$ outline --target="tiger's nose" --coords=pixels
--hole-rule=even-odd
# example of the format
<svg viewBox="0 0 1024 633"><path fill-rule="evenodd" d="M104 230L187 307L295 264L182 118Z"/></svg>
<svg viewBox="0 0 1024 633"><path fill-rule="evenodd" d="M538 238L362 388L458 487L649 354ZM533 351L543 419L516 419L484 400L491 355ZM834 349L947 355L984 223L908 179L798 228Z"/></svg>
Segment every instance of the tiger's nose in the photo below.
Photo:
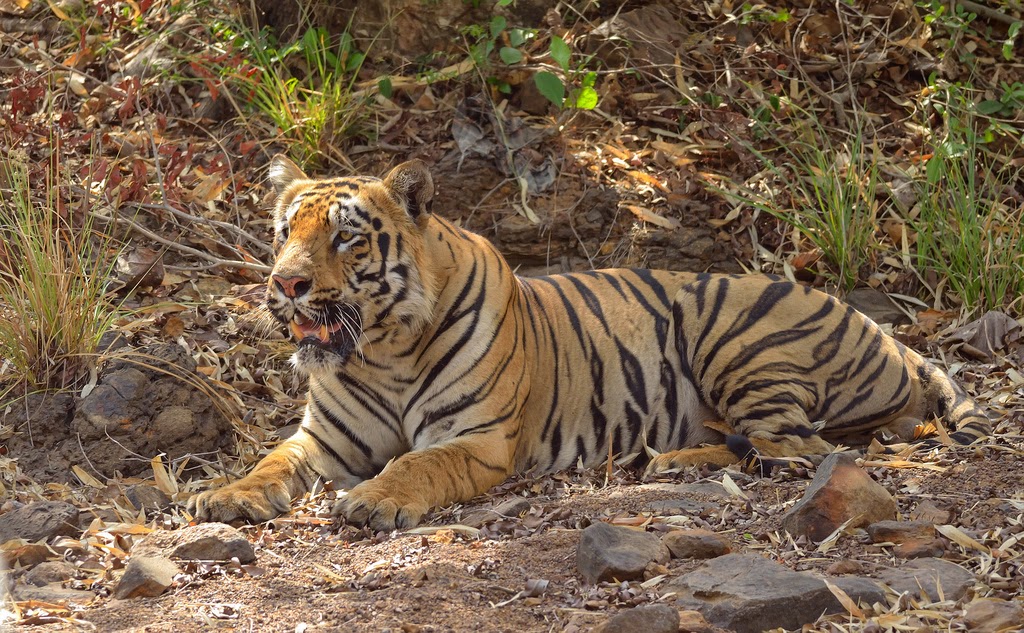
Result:
<svg viewBox="0 0 1024 633"><path fill-rule="evenodd" d="M286 296L293 299L303 296L311 289L311 281L307 278L300 276L294 276L286 277L276 274L272 274L272 280L276 287Z"/></svg>

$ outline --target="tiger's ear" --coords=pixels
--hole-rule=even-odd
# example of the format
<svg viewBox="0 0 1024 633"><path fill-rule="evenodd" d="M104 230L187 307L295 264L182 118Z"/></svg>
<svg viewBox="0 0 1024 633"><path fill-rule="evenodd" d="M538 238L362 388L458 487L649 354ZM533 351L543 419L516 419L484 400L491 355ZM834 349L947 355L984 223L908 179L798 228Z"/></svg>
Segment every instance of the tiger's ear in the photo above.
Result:
<svg viewBox="0 0 1024 633"><path fill-rule="evenodd" d="M429 214L434 191L433 181L429 171L425 164L419 160L413 160L401 164L392 169L383 181L384 186L388 188L402 204L409 215L418 225L423 226Z"/></svg>
<svg viewBox="0 0 1024 633"><path fill-rule="evenodd" d="M291 160L282 154L278 154L271 159L269 170L269 177L279 195L293 182L299 180L307 180L308 176Z"/></svg>

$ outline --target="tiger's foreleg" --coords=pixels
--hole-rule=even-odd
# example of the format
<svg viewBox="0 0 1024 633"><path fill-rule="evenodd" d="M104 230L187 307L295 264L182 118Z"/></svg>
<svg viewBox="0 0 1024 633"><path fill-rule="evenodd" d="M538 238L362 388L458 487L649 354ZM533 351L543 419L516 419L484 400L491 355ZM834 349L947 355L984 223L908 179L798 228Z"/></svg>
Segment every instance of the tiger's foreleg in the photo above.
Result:
<svg viewBox="0 0 1024 633"><path fill-rule="evenodd" d="M350 522L360 525L367 525L373 529L388 531L416 526L430 509L469 499L500 483L512 474L512 454L509 441L501 433L493 432L474 436L463 437L441 444L403 454L388 464L379 475L356 486L333 507L333 514L343 516Z"/></svg>
<svg viewBox="0 0 1024 633"><path fill-rule="evenodd" d="M260 462L248 475L237 481L193 496L190 502L197 520L227 522L242 520L252 523L266 521L288 512L293 498L310 490L316 480L322 477L314 469L319 464L330 464L330 460L319 454L311 437L300 430L296 435L279 446ZM359 480L354 478L349 485L353 485Z"/></svg>

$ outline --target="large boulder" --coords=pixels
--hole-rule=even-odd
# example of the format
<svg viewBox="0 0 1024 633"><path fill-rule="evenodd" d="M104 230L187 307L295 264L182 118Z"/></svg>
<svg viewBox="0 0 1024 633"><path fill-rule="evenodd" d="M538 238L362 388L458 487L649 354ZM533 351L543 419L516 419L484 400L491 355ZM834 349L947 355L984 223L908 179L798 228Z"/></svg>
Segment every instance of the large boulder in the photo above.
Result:
<svg viewBox="0 0 1024 633"><path fill-rule="evenodd" d="M700 611L711 624L740 633L756 633L773 628L800 629L803 625L813 622L824 613L841 613L844 608L823 580L806 572L796 572L758 555L736 553L712 559L701 567L668 583L662 593L675 592L678 608ZM863 578L844 577L830 579L854 600L868 603L885 602L885 593L877 583Z"/></svg>

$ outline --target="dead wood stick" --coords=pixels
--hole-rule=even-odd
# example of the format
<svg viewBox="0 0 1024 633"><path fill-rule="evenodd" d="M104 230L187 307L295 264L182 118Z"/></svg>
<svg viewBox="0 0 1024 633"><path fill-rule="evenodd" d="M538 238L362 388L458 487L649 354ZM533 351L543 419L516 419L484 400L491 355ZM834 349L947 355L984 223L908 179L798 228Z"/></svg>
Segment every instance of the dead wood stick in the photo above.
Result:
<svg viewBox="0 0 1024 633"><path fill-rule="evenodd" d="M272 248L263 241L236 225L231 223L190 214L180 210L167 203L131 203L127 205L138 209L157 210L167 211L180 219L200 224L206 223L235 234L247 240L264 253L272 254Z"/></svg>
<svg viewBox="0 0 1024 633"><path fill-rule="evenodd" d="M1022 21L993 8L970 0L958 0L957 4L967 10L990 19L1007 24L1011 24Z"/></svg>
<svg viewBox="0 0 1024 633"><path fill-rule="evenodd" d="M271 267L261 263L236 260L227 260L165 238L127 218L104 215L94 211L90 214L97 219L106 222L115 222L126 226L132 231L144 237L162 245L171 250L196 257L215 264L228 267L253 270L265 274L271 272Z"/></svg>

